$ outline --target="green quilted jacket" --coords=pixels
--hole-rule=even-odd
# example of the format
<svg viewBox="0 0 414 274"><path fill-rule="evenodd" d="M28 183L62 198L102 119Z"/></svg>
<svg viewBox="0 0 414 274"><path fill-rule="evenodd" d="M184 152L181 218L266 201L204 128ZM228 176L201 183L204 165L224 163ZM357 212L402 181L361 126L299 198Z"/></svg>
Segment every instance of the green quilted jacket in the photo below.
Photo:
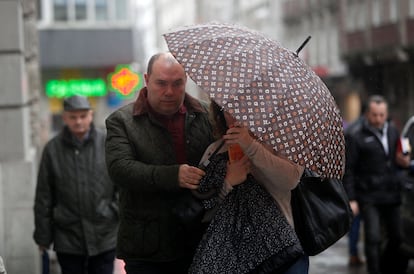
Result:
<svg viewBox="0 0 414 274"><path fill-rule="evenodd" d="M49 246L53 243L54 249L58 252L81 255L93 256L115 248L118 228L118 194L115 186L108 176L105 160L105 133L101 130L92 127L88 141L81 145L76 143L71 136L67 127L59 134L48 142L43 151L39 168L34 209L35 223L34 239L37 244L43 246Z"/></svg>
<svg viewBox="0 0 414 274"><path fill-rule="evenodd" d="M178 178L179 165L176 160L171 136L166 128L153 117L146 109L146 98L143 94L144 88L136 102L123 107L111 114L106 120L107 133L106 146L106 158L108 170L111 177L120 190L120 226L118 234L117 251L117 258L158 262L175 260L192 254L200 239L202 233L199 227L195 228L191 233L183 227L173 213L172 209L180 199L189 194L188 190L179 187ZM204 151L213 140L210 124L208 118L207 105L186 94L184 103L187 109L185 124L186 153L188 164L197 166Z"/></svg>

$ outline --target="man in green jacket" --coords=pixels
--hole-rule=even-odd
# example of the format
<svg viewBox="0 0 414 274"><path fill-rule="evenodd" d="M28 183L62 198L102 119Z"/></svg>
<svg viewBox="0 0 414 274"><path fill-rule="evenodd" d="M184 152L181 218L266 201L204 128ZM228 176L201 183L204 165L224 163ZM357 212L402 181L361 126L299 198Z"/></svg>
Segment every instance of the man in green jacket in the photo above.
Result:
<svg viewBox="0 0 414 274"><path fill-rule="evenodd" d="M118 234L117 257L125 261L125 268L128 274L139 273L187 273L196 247L203 232L201 225L196 223L192 226L184 226L173 210L181 201L191 195L190 191L198 188L199 181L204 174L203 170L196 168L204 151L213 140L206 105L187 94L185 88L187 79L183 68L170 53L158 53L150 59L145 77L146 86L140 92L136 101L112 113L106 120L107 133L106 150L106 157L109 174L120 190L120 226Z"/></svg>
<svg viewBox="0 0 414 274"><path fill-rule="evenodd" d="M86 97L74 96L64 100L63 120L65 125L62 131L47 143L43 151L38 174L34 209L35 217L35 224L34 239L43 253L53 244L63 274L71 273L106 274L112 274L115 255L116 237L118 225L118 195L115 187L108 175L105 160L105 136L104 132L95 128L93 124L93 112Z"/></svg>

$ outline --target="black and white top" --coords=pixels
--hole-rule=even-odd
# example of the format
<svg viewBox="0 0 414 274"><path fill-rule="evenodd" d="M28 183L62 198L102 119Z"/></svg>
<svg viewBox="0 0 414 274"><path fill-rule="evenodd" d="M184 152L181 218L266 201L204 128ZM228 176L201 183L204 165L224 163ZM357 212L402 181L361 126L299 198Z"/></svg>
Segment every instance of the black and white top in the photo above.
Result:
<svg viewBox="0 0 414 274"><path fill-rule="evenodd" d="M198 247L190 268L189 273L279 273L274 271L282 270L304 254L293 227L290 225L273 198L250 174L247 180L243 183L234 187L221 203L219 196L213 197L204 201L205 209L218 208ZM206 174L200 182L200 192L213 188L222 189L226 172L226 165L228 160L227 153L221 153L212 157L206 170Z"/></svg>

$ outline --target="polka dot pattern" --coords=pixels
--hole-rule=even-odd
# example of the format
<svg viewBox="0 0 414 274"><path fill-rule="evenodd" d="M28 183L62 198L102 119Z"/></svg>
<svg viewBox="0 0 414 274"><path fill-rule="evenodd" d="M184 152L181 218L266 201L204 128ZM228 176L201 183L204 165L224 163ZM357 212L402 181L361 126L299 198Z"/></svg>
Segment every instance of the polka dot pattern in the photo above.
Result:
<svg viewBox="0 0 414 274"><path fill-rule="evenodd" d="M344 170L345 148L341 115L332 95L324 83L301 58L275 41L256 31L239 26L213 23L202 25L197 25L172 32L164 34L169 50L184 67L189 76L215 101L251 130L260 140L272 146L276 153L285 156L292 161L308 168L325 177L334 178L341 178Z"/></svg>

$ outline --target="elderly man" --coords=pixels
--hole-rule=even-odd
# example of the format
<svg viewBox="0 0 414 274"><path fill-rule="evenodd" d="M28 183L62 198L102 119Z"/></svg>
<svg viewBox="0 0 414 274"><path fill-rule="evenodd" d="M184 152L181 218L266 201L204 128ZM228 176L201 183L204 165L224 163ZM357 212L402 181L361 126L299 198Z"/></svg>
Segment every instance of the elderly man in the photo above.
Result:
<svg viewBox="0 0 414 274"><path fill-rule="evenodd" d="M55 251L63 274L83 273L94 274L112 274L115 254L116 236L118 224L118 207L117 192L107 173L104 150L105 138L103 131L96 129L93 124L93 112L86 97L75 96L64 99L63 107L63 120L65 125L61 132L46 144L41 159L38 176L34 209L35 217L35 224L34 239L42 253L52 245Z"/></svg>

